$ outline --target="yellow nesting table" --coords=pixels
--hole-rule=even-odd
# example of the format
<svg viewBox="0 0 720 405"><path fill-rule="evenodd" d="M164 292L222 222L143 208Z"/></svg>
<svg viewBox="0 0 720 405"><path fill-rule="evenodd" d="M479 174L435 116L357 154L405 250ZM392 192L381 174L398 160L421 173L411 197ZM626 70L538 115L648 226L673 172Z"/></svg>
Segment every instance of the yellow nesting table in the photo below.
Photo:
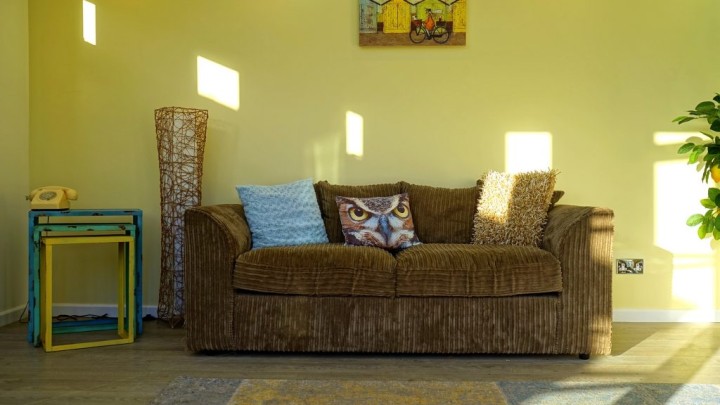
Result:
<svg viewBox="0 0 720 405"><path fill-rule="evenodd" d="M131 235L108 235L106 236L73 236L41 237L41 244L40 276L41 298L40 334L42 338L44 348L46 352L121 344L133 343L135 335L136 314L135 301L135 238ZM118 282L117 325L118 339L113 339L78 343L59 345L53 345L53 320L52 316L53 302L53 248L59 245L82 244L103 244L118 244L117 278Z"/></svg>

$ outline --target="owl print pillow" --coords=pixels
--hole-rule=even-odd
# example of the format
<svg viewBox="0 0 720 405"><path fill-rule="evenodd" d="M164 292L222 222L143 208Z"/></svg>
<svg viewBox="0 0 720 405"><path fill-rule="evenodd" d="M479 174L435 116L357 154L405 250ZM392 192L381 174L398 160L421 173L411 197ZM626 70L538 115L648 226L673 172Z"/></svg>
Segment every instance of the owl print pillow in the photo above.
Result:
<svg viewBox="0 0 720 405"><path fill-rule="evenodd" d="M390 250L399 250L421 243L415 233L408 194L405 193L387 197L358 198L338 196L336 197L341 223L346 245L372 246Z"/></svg>

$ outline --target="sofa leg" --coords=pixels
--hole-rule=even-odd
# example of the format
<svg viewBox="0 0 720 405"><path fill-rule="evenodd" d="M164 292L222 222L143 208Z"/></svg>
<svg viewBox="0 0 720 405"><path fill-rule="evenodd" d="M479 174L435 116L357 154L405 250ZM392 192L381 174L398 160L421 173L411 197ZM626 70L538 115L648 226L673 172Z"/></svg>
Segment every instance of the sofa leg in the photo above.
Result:
<svg viewBox="0 0 720 405"><path fill-rule="evenodd" d="M580 353L579 355L579 359L584 360L588 360L590 358L590 354L588 353Z"/></svg>

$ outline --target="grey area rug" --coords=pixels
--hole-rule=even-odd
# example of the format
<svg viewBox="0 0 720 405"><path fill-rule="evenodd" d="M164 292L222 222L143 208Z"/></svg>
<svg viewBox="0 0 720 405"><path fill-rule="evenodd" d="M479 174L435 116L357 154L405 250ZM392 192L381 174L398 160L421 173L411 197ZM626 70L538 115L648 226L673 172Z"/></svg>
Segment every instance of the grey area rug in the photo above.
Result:
<svg viewBox="0 0 720 405"><path fill-rule="evenodd" d="M636 384L572 382L493 382L453 381L366 381L318 380L225 379L213 378L178 377L162 390L152 404L323 404L535 404L620 404L625 405L658 404L701 404L720 404L720 385L696 384Z"/></svg>

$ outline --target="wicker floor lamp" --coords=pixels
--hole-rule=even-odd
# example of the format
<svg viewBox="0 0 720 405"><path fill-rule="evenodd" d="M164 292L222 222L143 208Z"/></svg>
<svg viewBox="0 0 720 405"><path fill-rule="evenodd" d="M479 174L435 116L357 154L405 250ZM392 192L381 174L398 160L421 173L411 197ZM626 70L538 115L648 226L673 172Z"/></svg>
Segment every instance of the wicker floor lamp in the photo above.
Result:
<svg viewBox="0 0 720 405"><path fill-rule="evenodd" d="M208 115L208 110L175 107L166 107L155 110L155 120L160 173L161 211L161 273L158 312L158 318L167 321L173 327L184 324L184 285L182 253L183 247L184 212L188 208L200 205L202 196L201 187L203 168L203 158Z"/></svg>

